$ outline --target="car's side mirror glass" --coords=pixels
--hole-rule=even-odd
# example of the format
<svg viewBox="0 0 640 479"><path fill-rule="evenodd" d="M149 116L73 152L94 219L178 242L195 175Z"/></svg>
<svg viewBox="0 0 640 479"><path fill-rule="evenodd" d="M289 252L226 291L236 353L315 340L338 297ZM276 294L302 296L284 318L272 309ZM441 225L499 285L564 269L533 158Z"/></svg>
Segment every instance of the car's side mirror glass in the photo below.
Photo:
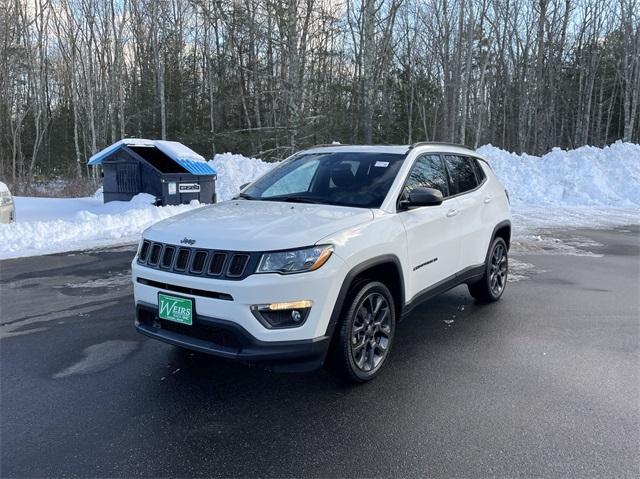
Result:
<svg viewBox="0 0 640 479"><path fill-rule="evenodd" d="M444 198L441 191L433 188L418 187L412 190L408 193L405 193L399 203L401 209L407 209L415 207L428 206L436 206L442 204Z"/></svg>

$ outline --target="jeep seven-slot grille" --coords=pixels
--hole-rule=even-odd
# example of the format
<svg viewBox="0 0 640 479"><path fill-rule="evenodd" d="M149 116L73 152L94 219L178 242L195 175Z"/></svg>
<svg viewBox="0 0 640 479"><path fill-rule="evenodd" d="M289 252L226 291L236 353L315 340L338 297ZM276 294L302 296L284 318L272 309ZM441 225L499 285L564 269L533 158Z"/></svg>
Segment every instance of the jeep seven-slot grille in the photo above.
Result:
<svg viewBox="0 0 640 479"><path fill-rule="evenodd" d="M253 253L213 250L189 247L169 245L162 243L144 240L137 260L138 264L155 269L159 269L180 274L236 280L243 279L254 272L259 257L259 253Z"/></svg>

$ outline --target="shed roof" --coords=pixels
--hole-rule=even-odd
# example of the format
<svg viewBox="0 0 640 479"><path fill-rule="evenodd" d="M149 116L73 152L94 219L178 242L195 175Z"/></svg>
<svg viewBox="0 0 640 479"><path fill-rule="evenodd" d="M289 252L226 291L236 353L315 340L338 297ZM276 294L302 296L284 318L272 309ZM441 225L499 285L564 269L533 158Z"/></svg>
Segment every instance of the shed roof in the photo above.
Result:
<svg viewBox="0 0 640 479"><path fill-rule="evenodd" d="M173 141L129 138L119 141L105 148L92 156L87 163L90 165L97 165L110 156L125 146L155 147L189 172L196 175L214 175L217 173L215 169L211 167L203 157L181 143Z"/></svg>

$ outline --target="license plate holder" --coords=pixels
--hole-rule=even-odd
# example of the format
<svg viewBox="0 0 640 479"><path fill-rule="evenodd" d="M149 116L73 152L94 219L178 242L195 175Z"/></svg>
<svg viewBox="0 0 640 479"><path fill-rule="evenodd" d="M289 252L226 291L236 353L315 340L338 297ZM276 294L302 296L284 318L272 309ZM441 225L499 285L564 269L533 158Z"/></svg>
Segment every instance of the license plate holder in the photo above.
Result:
<svg viewBox="0 0 640 479"><path fill-rule="evenodd" d="M194 299L163 293L158 293L158 316L161 320L165 320L188 326L193 326L194 308Z"/></svg>

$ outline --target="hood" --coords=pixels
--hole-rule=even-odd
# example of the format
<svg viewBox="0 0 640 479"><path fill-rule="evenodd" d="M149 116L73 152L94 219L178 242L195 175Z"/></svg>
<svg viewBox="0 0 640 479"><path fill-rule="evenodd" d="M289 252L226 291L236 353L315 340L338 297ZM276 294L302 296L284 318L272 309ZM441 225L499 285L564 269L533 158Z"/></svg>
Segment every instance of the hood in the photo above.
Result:
<svg viewBox="0 0 640 479"><path fill-rule="evenodd" d="M184 239L196 240L193 246L203 248L242 251L264 251L286 249L308 246L327 236L337 232L373 220L373 214L370 209L325 205L289 203L267 201L233 200L190 211L167 219L157 223L145 231L144 238L177 245Z"/></svg>

